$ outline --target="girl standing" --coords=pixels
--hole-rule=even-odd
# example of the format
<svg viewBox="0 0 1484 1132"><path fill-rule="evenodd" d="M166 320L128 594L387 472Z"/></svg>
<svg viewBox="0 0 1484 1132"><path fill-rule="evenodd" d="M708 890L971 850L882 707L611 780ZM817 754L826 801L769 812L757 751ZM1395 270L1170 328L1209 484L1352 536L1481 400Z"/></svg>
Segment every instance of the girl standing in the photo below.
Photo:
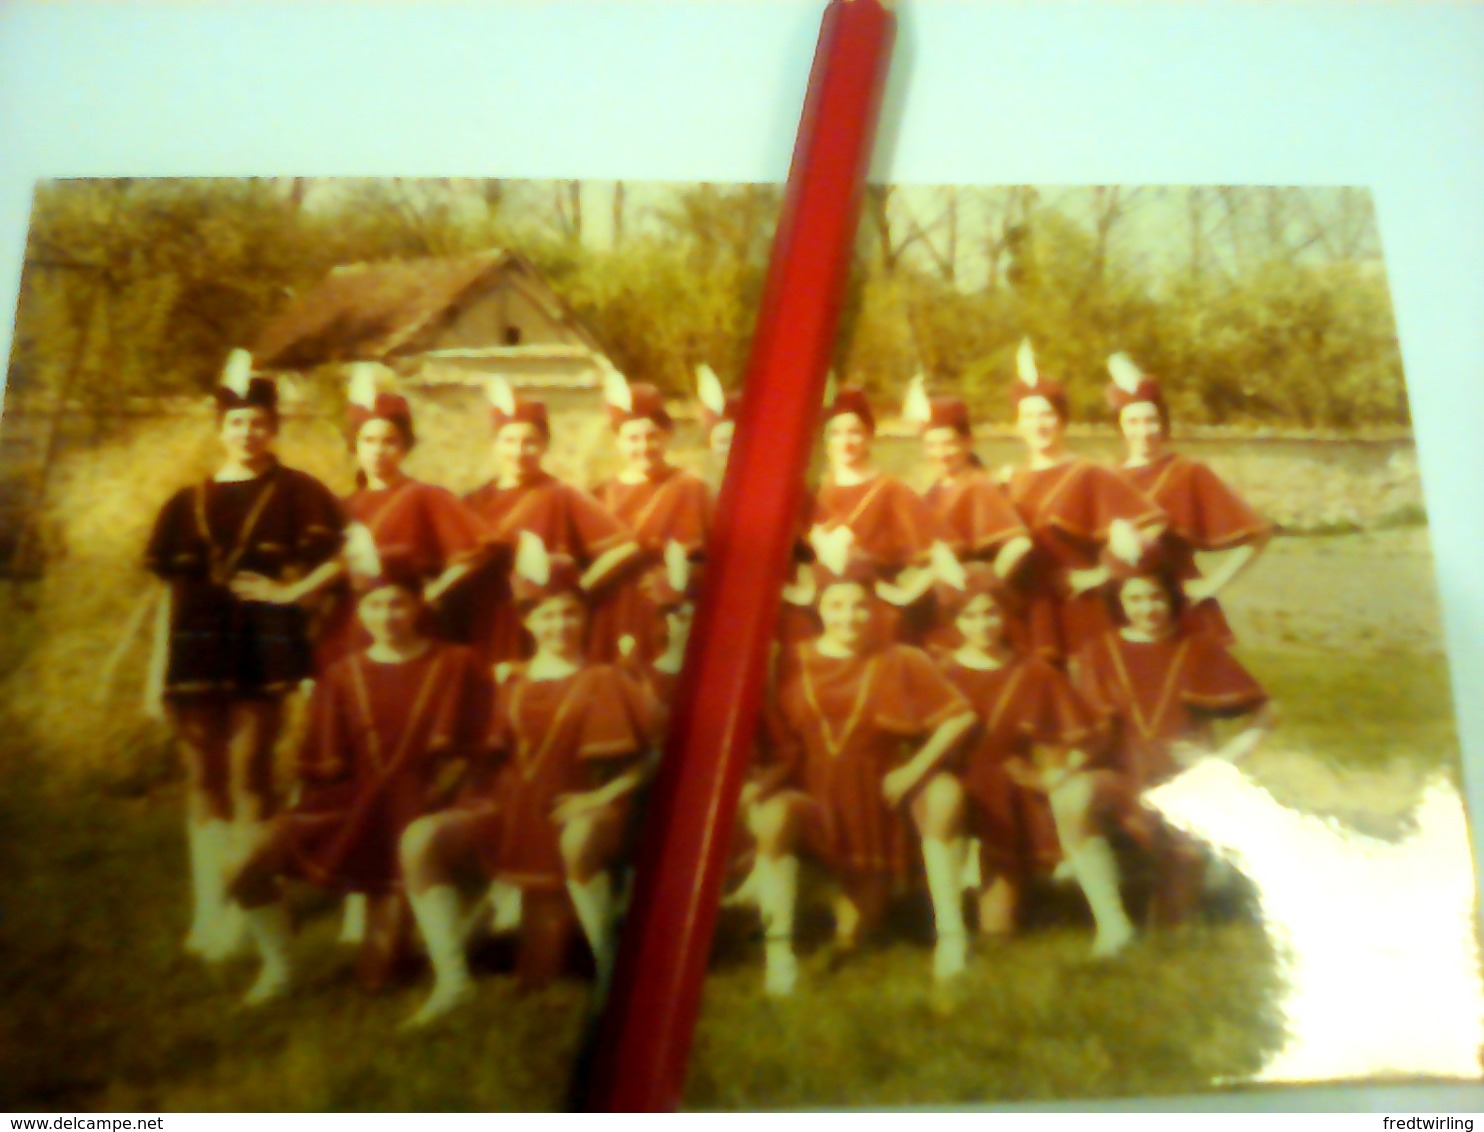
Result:
<svg viewBox="0 0 1484 1132"><path fill-rule="evenodd" d="M491 540L484 522L448 490L410 478L401 468L416 441L410 407L403 397L377 388L376 372L382 368L371 363L357 363L352 367L348 416L357 468L357 489L343 501L349 520L365 528L379 555L406 563L422 578L422 598L431 605L471 571ZM329 614L320 647L320 663L325 666L370 642L355 618L353 596L346 594Z"/></svg>
<svg viewBox="0 0 1484 1132"><path fill-rule="evenodd" d="M1159 384L1139 369L1125 354L1114 354L1107 363L1112 380L1107 391L1128 449L1121 471L1125 479L1164 510L1168 523L1154 550L1164 568L1170 572L1183 589L1185 627L1210 633L1222 644L1235 641L1215 596L1253 565L1271 538L1271 527L1206 465L1167 449L1170 414ZM1196 563L1196 552L1224 552L1217 570L1204 577Z"/></svg>
<svg viewBox="0 0 1484 1132"><path fill-rule="evenodd" d="M904 627L910 632L923 624L922 614L915 607L930 590L933 575L929 565L933 544L940 538L936 520L918 495L903 482L877 469L870 456L877 422L863 391L849 385L840 388L825 412L824 441L827 471L811 503L806 524L809 542L819 555L824 547L844 548L875 572L876 581L897 609L873 605L882 622L880 630L883 639L898 637ZM798 614L785 621L784 645L788 645L808 633L798 628Z"/></svg>
<svg viewBox="0 0 1484 1132"><path fill-rule="evenodd" d="M1109 629L1110 621L1097 590L1109 576L1099 557L1105 546L1116 560L1135 563L1164 529L1165 520L1159 508L1114 472L1072 454L1064 444L1069 411L1065 390L1038 372L1029 340L1022 342L1017 355L1018 380L1011 390L1017 413L1017 428L1026 446L1026 462L1010 474L1006 491L1033 539L1033 551L1018 583L1026 602L1026 631L1031 650L1057 664Z"/></svg>
<svg viewBox="0 0 1484 1132"><path fill-rule="evenodd" d="M235 950L241 927L224 892L229 864L275 807L272 753L284 722L284 698L314 673L306 604L339 575L344 519L334 494L312 476L280 465L273 446L279 425L277 387L271 379L254 373L247 351L234 350L215 393L217 433L225 458L215 474L174 494L159 513L146 550L146 566L169 585L169 628L163 692L168 714L185 754L188 776L188 831L195 910L185 949L215 960Z"/></svg>
<svg viewBox="0 0 1484 1132"><path fill-rule="evenodd" d="M921 376L913 379L904 402L903 419L921 428L924 458L935 478L922 497L936 519L942 540L958 562L988 562L1001 580L1013 579L1032 551L1032 539L1001 486L992 480L973 451L972 428L967 404L959 398L928 399ZM947 648L955 643L951 617L939 617L928 600L925 611L932 626L919 632L921 639L940 639Z"/></svg>
<svg viewBox="0 0 1484 1132"><path fill-rule="evenodd" d="M543 460L550 443L550 427L544 403L518 398L505 380L497 376L490 385L496 478L468 495L466 502L490 530L496 551L474 570L449 604L445 618L488 664L528 657L531 647L512 599L511 574L516 545L523 533L534 534L551 553L569 557L579 565L582 589L593 593L640 549L623 525L590 495L555 478L544 469Z"/></svg>
<svg viewBox="0 0 1484 1132"><path fill-rule="evenodd" d="M703 554L710 524L711 495L702 480L671 465L665 456L673 433L673 422L657 389L645 383L629 384L620 373L610 371L604 384L608 413L624 465L616 476L597 487L595 497L625 526L639 549L610 575L592 618L589 647L595 659L614 660L620 655L620 643L627 637L637 660L648 660L658 653L659 643L653 631L657 614L644 589L644 576L661 563L667 545L678 544L689 557Z"/></svg>

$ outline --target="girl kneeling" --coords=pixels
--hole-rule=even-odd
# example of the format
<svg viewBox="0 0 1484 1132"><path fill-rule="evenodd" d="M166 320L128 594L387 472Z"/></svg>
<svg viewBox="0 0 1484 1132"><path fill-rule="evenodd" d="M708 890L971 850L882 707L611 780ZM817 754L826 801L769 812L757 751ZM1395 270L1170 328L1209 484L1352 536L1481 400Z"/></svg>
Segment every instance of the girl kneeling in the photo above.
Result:
<svg viewBox="0 0 1484 1132"><path fill-rule="evenodd" d="M822 636L801 645L781 681L770 719L775 723L778 774L752 792L749 822L757 841L758 896L767 934L765 989L772 994L790 994L796 978L792 935L799 851L815 854L839 876L844 891L836 909L836 945L848 950L880 919L895 882L906 876L911 856L910 829L919 833L937 930L935 975L948 979L963 970L966 949L961 900L960 834L963 796L957 780L940 766L975 721L968 704L922 651L907 645L878 644L869 634L876 612L874 564L858 561L820 566L816 584Z"/></svg>
<svg viewBox="0 0 1484 1132"><path fill-rule="evenodd" d="M645 690L612 665L588 663L583 652L587 608L577 566L570 558L548 557L539 538L525 534L515 564L514 597L536 652L527 664L503 666L488 747L498 761L496 772L474 787L460 808L415 822L402 840L402 858L413 910L435 972L435 989L410 1023L421 1026L443 1015L467 996L470 987L455 879L468 864L523 892L524 915L565 890L592 951L601 983L610 969L614 902L613 872L625 832L628 797L641 783L646 756L655 744L655 705Z"/></svg>

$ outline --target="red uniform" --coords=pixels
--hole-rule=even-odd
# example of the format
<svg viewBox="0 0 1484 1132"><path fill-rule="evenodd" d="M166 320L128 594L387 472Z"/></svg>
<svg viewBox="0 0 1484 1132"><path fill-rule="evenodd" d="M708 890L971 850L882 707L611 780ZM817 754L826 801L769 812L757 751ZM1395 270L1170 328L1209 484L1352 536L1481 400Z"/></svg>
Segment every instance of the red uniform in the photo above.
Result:
<svg viewBox="0 0 1484 1132"><path fill-rule="evenodd" d="M398 843L408 824L429 811L434 778L447 762L477 754L486 736L493 689L487 669L464 647L434 642L422 656L400 663L380 663L359 651L328 668L314 689L298 763L301 798L287 814L293 870L314 883L376 894L396 889Z"/></svg>
<svg viewBox="0 0 1484 1132"><path fill-rule="evenodd" d="M232 594L228 584L236 574L256 573L281 582L303 577L333 557L341 546L345 522L337 499L322 483L307 474L275 463L251 480L231 482L204 481L176 493L159 513L146 550L147 567L171 585L171 617L165 695L173 699L217 693L246 698L284 694L315 673L306 615L301 605L243 601Z"/></svg>
<svg viewBox="0 0 1484 1132"><path fill-rule="evenodd" d="M936 519L941 537L961 562L981 561L992 563L1005 544L1015 537L1029 537L1029 533L1005 492L982 468L972 467L955 476L937 479L924 494L922 499ZM951 649L961 642L952 626L943 624L936 603L929 594L912 618L921 623L910 632L913 639L930 643L933 648Z"/></svg>
<svg viewBox="0 0 1484 1132"><path fill-rule="evenodd" d="M1176 741L1209 742L1212 719L1247 714L1267 703L1267 693L1225 648L1205 634L1181 634L1162 641L1130 642L1117 632L1110 632L1084 649L1074 660L1073 673L1077 690L1107 731L1106 761L1139 790L1155 785L1179 771L1169 747Z"/></svg>
<svg viewBox="0 0 1484 1132"><path fill-rule="evenodd" d="M1034 745L1072 749L1093 738L1093 721L1087 709L1079 702L1066 676L1044 660L1032 657L989 670L968 667L950 655L939 660L946 676L967 698L980 720L960 758L961 777L969 802L969 829L980 841L986 872L1019 872L1031 864L1049 868L1060 859L1060 848L1047 795L1015 784L1005 769L1006 761L1016 756L1031 765Z"/></svg>
<svg viewBox="0 0 1484 1132"><path fill-rule="evenodd" d="M852 659L824 656L813 641L798 646L799 654L779 689L777 714L771 719L777 757L793 763L795 779L814 804L806 836L807 847L839 871L866 874L903 874L910 859L907 822L882 797L883 776L907 761L909 743L925 739L944 722L970 711L969 704L922 651L894 643Z"/></svg>
<svg viewBox="0 0 1484 1132"><path fill-rule="evenodd" d="M1159 553L1162 564L1181 582L1201 576L1194 557L1197 551L1220 551L1244 545L1269 533L1270 526L1205 464L1171 453L1143 466L1121 468L1122 476L1164 510L1169 524L1159 543ZM1216 599L1207 599L1186 610L1182 623L1187 630L1208 632L1225 645L1235 640Z"/></svg>
<svg viewBox="0 0 1484 1132"><path fill-rule="evenodd" d="M594 658L608 660L618 657L620 638L632 637L635 655L644 659L655 655L660 646L655 631L660 618L642 583L646 572L661 564L668 542L678 542L690 556L703 553L711 521L711 493L701 479L679 469L667 466L655 477L634 485L614 479L601 484L595 492L597 498L628 530L641 549L602 585L589 629L589 652Z"/></svg>
<svg viewBox="0 0 1484 1132"><path fill-rule="evenodd" d="M1008 495L1035 543L1028 567L1020 572L1018 585L1027 600L1025 633L1035 654L1058 663L1113 627L1106 608L1096 592L1068 597L1068 571L1095 567L1113 521L1121 519L1140 527L1156 524L1164 517L1157 506L1114 472L1078 457L1046 469L1016 468L1008 484Z"/></svg>
<svg viewBox="0 0 1484 1132"><path fill-rule="evenodd" d="M880 472L864 483L848 486L837 485L828 474L813 499L806 530L818 526L830 531L845 525L854 534L853 553L873 561L882 580L891 582L906 566L926 562L932 543L941 537L936 517L920 496L905 484ZM882 603L875 630L880 641L896 639L903 631L915 642L929 621L929 613L915 608L904 612ZM787 644L803 638L802 617L787 626Z"/></svg>
<svg viewBox="0 0 1484 1132"><path fill-rule="evenodd" d="M493 875L523 888L560 889L566 882L559 846L560 830L550 815L560 795L588 792L597 788L633 760L653 749L657 743L656 706L646 690L612 665L590 664L561 679L532 680L522 671L513 672L500 686L488 747L503 761L492 787L479 802L494 808L482 848L485 864ZM621 822L627 807L620 803L612 817Z"/></svg>
<svg viewBox="0 0 1484 1132"><path fill-rule="evenodd" d="M380 556L407 562L423 581L434 581L451 565L472 559L493 537L487 526L470 508L445 488L406 479L391 488L373 490L363 487L344 499L344 506L351 520L367 526ZM352 597L342 588L327 616L319 650L321 668L370 643L370 638L355 618Z"/></svg>
<svg viewBox="0 0 1484 1132"><path fill-rule="evenodd" d="M1004 491L982 468L969 468L956 476L939 478L924 493L923 500L936 519L944 541L961 561L992 561L1003 545L1014 537L1028 536L1025 525Z"/></svg>
<svg viewBox="0 0 1484 1132"><path fill-rule="evenodd" d="M487 663L522 659L531 651L512 600L510 573L514 549L521 531L530 531L541 538L549 555L566 555L585 567L601 554L627 541L629 536L620 523L591 496L545 473L532 481L504 489L492 482L470 494L465 501L491 530L491 537L501 549L461 584L445 604L445 623L451 633L467 640Z"/></svg>
<svg viewBox="0 0 1484 1132"><path fill-rule="evenodd" d="M904 483L888 475L879 473L863 483L847 486L838 485L828 474L815 495L807 527L820 526L829 531L841 526L849 526L854 536L855 552L874 561L883 579L892 579L907 565L924 560L932 544L939 535L935 518L921 498Z"/></svg>

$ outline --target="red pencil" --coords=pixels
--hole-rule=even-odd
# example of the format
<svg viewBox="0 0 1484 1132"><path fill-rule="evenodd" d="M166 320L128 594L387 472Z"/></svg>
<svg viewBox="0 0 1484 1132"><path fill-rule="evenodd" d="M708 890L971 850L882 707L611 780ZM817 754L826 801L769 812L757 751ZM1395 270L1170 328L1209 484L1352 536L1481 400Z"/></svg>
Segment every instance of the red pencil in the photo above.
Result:
<svg viewBox="0 0 1484 1132"><path fill-rule="evenodd" d="M834 343L894 27L893 18L878 0L832 0L824 14L743 392L743 402L707 555L707 570L662 765L651 796L645 838L636 866L637 882L583 1104L595 1111L665 1111L678 1107L706 969L738 798L758 722L767 664L804 494L804 477Z"/></svg>

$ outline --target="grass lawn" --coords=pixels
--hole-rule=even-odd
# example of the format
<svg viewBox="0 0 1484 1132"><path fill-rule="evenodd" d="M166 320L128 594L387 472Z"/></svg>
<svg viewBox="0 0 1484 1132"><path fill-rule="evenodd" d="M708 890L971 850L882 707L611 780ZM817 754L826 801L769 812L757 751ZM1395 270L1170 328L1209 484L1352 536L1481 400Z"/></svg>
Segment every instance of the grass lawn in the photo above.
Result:
<svg viewBox="0 0 1484 1132"><path fill-rule="evenodd" d="M96 791L60 798L26 759L11 758L0 806L0 986L6 1002L0 1039L0 1106L40 1110L501 1109L560 1105L581 1024L584 985L566 981L537 996L518 997L508 976L483 977L473 1007L434 1034L405 1037L395 1027L425 992L425 984L372 999L351 982L350 955L334 945L335 909L308 890L297 890L304 989L292 1002L255 1013L236 1008L254 972L247 961L211 970L179 953L186 915L179 787L159 787L132 797ZM1249 1077L1281 1039L1272 1007L1276 970L1263 931L1238 908L1177 936L1151 937L1114 963L1086 962L1089 935L1076 900L1061 896L1051 922L1010 943L979 948L956 1003L939 1002L929 992L927 946L897 934L832 972L809 969L797 999L780 1005L761 999L758 949L746 920L728 918L698 1037L688 1097L701 1107L936 1103L1186 1091ZM1250 650L1245 654L1283 703L1285 745L1340 769L1381 774L1394 751L1441 766L1455 762L1442 658L1413 655L1396 671L1328 653Z"/></svg>

